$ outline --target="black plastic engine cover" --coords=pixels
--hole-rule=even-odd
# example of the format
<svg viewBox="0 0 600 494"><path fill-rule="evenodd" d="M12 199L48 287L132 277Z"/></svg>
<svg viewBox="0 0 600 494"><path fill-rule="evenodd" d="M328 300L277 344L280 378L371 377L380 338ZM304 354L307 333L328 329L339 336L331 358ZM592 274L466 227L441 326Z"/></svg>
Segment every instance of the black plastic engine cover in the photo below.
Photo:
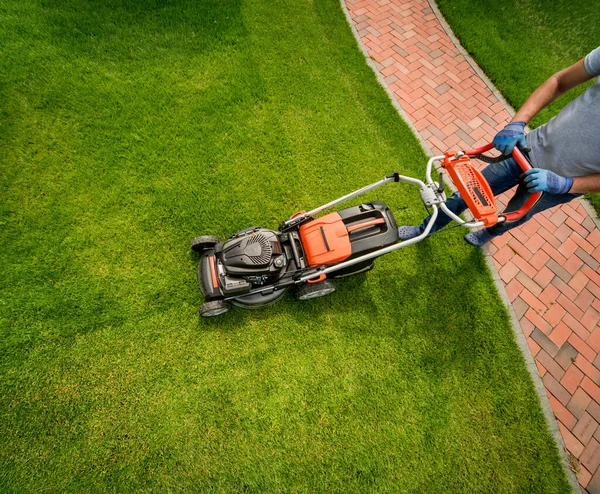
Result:
<svg viewBox="0 0 600 494"><path fill-rule="evenodd" d="M278 232L262 228L256 228L251 230L246 230L237 234L220 246L218 256L227 274L231 276L241 277L252 276L263 276L270 277L278 274L287 262L279 239Z"/></svg>

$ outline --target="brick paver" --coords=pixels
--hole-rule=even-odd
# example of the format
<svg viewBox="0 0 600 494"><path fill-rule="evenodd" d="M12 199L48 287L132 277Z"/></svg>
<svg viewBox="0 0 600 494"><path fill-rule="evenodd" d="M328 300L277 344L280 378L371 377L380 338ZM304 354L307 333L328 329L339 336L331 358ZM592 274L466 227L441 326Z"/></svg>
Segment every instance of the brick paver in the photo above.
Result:
<svg viewBox="0 0 600 494"><path fill-rule="evenodd" d="M578 200L538 215L526 224L494 240L488 248L534 356L568 451L579 463L578 479L583 489L600 493L600 300L600 233L594 221ZM465 58L446 32L427 0L345 0L358 34L390 90L421 136L436 155L451 149L470 149L486 144L510 120L511 115ZM498 198L504 206L508 201L510 192Z"/></svg>

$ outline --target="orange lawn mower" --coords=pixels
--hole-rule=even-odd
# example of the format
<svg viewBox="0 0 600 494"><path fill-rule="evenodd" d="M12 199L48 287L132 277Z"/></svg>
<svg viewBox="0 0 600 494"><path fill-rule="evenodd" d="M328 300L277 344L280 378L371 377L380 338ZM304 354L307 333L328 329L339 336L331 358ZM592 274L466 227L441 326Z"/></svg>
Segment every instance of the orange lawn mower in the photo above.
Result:
<svg viewBox="0 0 600 494"><path fill-rule="evenodd" d="M492 143L475 150L452 152L430 158L426 170L426 182L394 172L383 179L308 212L300 211L282 222L278 230L256 227L241 230L222 243L216 236L198 236L191 241L191 248L201 254L198 271L198 280L205 302L200 308L201 317L213 317L227 312L231 304L245 308L255 308L273 304L280 300L290 288L295 287L298 300L306 300L327 295L335 291L335 279L368 271L373 268L375 259L383 255L424 240L429 234L440 209L459 225L469 228L484 226L488 227L501 222L516 221L523 217L540 198L541 193L532 194L518 211L498 213L494 195L483 175L473 166L471 159L478 159L490 163L506 160L508 156L493 157L483 154L492 149ZM431 217L423 233L408 240L400 241L396 222L387 205L376 201L365 203L318 217L319 213L377 188L390 182L405 182L419 186L421 198L426 207L432 208ZM474 219L466 222L447 208L443 185L444 169L467 205ZM520 150L515 146L512 155L524 172L530 169L531 165ZM438 183L432 180L431 173L435 162L442 163Z"/></svg>

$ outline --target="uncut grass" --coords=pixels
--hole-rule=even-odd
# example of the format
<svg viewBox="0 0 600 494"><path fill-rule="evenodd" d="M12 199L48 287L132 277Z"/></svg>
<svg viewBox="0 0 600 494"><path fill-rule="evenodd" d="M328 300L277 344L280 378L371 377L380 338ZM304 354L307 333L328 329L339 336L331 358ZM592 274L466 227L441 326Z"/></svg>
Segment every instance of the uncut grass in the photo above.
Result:
<svg viewBox="0 0 600 494"><path fill-rule="evenodd" d="M575 63L597 47L600 36L600 2L596 0L585 0L574 2L567 0L437 0L437 4L463 46L474 58L513 107L518 109L531 93L553 74ZM583 93L595 81L591 81L570 91L539 112L529 125L534 128L546 123L571 101ZM586 195L600 215L600 193Z"/></svg>
<svg viewBox="0 0 600 494"><path fill-rule="evenodd" d="M267 491L390 491L557 492L569 489L508 321L480 252L465 246L458 229L378 260L375 271L343 280L332 296L302 304L288 297L275 306L256 311L233 310L221 318L201 321L196 310L201 301L196 279L197 257L189 252L189 239L202 233L225 237L252 224L275 227L285 216L301 208L314 207L396 170L422 177L426 158L365 64L336 1L101 2L7 1L0 3L1 218L0 371L0 488L3 492L168 490ZM391 185L368 198L385 200L401 224L420 221L424 213L416 190L404 185Z"/></svg>

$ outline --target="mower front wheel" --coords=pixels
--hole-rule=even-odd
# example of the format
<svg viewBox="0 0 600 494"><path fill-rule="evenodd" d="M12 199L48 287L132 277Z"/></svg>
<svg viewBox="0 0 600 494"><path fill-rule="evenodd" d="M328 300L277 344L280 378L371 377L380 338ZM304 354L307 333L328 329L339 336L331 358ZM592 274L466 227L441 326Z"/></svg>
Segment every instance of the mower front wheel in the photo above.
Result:
<svg viewBox="0 0 600 494"><path fill-rule="evenodd" d="M219 242L219 238L215 236L199 236L192 239L191 244L191 249L197 252L201 252L206 249L214 247Z"/></svg>
<svg viewBox="0 0 600 494"><path fill-rule="evenodd" d="M335 291L336 287L334 281L327 279L323 281L318 283L307 283L299 287L297 291L297 298L300 300L307 300L325 296Z"/></svg>
<svg viewBox="0 0 600 494"><path fill-rule="evenodd" d="M199 310L202 317L212 317L220 315L226 313L229 309L229 305L227 301L221 300L217 300L213 301L207 302L201 306Z"/></svg>

